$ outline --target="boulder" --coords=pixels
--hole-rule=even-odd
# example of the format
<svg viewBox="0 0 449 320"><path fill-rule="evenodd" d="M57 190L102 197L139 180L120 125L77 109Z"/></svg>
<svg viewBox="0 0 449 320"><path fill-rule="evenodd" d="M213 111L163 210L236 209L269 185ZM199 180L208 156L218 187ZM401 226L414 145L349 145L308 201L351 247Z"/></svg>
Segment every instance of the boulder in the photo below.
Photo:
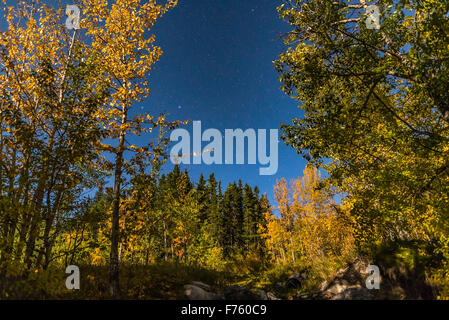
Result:
<svg viewBox="0 0 449 320"><path fill-rule="evenodd" d="M323 299L321 292L304 292L306 293L301 293L295 296L294 299L301 300L314 300Z"/></svg>
<svg viewBox="0 0 449 320"><path fill-rule="evenodd" d="M370 291L366 288L359 285L355 285L357 286L350 286L345 288L338 293L331 297L331 300L371 300L374 298Z"/></svg>
<svg viewBox="0 0 449 320"><path fill-rule="evenodd" d="M323 299L340 300L366 300L375 299L375 292L366 288L365 280L368 275L365 272L369 263L360 259L356 259L345 267L338 270L332 279L323 282L320 287L320 295Z"/></svg>
<svg viewBox="0 0 449 320"><path fill-rule="evenodd" d="M281 299L277 297L272 293L271 292L267 292L267 295L266 293L268 300L281 300Z"/></svg>
<svg viewBox="0 0 449 320"><path fill-rule="evenodd" d="M211 291L206 290L205 288L211 289L210 288L210 286L199 283L199 285L196 285L192 283L193 284L186 285L184 286L185 292L185 294L189 300L223 300L222 296Z"/></svg>
<svg viewBox="0 0 449 320"><path fill-rule="evenodd" d="M232 286L225 289L223 294L214 293L210 285L197 281L193 281L189 284L184 286L185 292L186 297L190 300L279 300L275 295L271 293L267 294L265 291L258 289L252 290L242 287L236 286Z"/></svg>
<svg viewBox="0 0 449 320"><path fill-rule="evenodd" d="M196 281L192 281L190 284L200 288L204 290L209 292L213 292L213 291L210 285L206 284L202 282Z"/></svg>
<svg viewBox="0 0 449 320"><path fill-rule="evenodd" d="M304 282L307 279L307 275L304 273L294 273L296 274L292 274L287 280L285 284L286 287L291 288L300 288Z"/></svg>
<svg viewBox="0 0 449 320"><path fill-rule="evenodd" d="M286 282L277 282L275 286L276 286L277 289L282 290L286 289Z"/></svg>
<svg viewBox="0 0 449 320"><path fill-rule="evenodd" d="M336 295L341 293L347 289L348 287L347 285L343 285L338 283L336 283L326 290L326 294Z"/></svg>
<svg viewBox="0 0 449 320"><path fill-rule="evenodd" d="M230 287L229 287L224 290L224 294L225 300L268 300L267 294L262 290L256 290L252 291L246 288L241 287L237 286L232 286Z"/></svg>

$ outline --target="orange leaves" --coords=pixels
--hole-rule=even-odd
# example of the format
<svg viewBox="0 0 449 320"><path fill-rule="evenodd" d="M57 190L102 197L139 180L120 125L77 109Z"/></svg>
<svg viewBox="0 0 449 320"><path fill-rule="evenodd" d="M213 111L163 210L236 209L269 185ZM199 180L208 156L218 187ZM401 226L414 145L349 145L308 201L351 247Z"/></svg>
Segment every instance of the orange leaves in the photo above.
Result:
<svg viewBox="0 0 449 320"><path fill-rule="evenodd" d="M267 213L267 231L266 235L268 247L276 259L286 262L298 256L304 256L312 262L317 259L326 256L340 258L348 256L354 248L352 230L347 221L347 217L343 219L342 215L346 215L347 211L335 205L332 199L325 191L318 189L320 181L320 175L317 169L307 165L302 179L293 179L289 185L284 178L278 180L275 189L275 198L279 212L279 216Z"/></svg>
<svg viewBox="0 0 449 320"><path fill-rule="evenodd" d="M169 9L176 5L178 1L167 1L165 5L158 4L154 1L124 0L117 0L110 2L103 0L82 0L80 4L82 11L82 25L85 29L88 40L84 45L86 51L95 56L101 57L97 68L101 69L102 81L109 84L111 94L105 110L99 115L104 123L110 137L114 138L131 133L139 136L144 133L148 133L158 126L176 127L180 124L164 125L165 117L156 118L150 115L137 115L128 120L128 112L133 103L140 101L149 95L149 83L147 79L152 68L162 54L161 48L154 45L156 38L149 33L155 22ZM139 150L139 148L130 148L128 150Z"/></svg>

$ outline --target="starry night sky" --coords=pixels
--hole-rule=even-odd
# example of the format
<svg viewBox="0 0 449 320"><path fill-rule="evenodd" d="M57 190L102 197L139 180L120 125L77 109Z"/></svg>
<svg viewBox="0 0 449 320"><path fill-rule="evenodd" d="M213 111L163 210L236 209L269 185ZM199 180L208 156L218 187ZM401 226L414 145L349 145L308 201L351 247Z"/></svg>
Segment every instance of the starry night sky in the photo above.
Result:
<svg viewBox="0 0 449 320"><path fill-rule="evenodd" d="M203 131L209 128L216 128L224 134L224 130L237 128L272 129L279 128L281 123L289 123L291 118L300 116L300 111L297 107L298 103L281 92L277 73L273 67L273 61L285 48L279 36L289 30L288 24L279 18L276 9L282 1L264 0L239 1L235 0L180 0L178 6L161 19L153 30L158 43L162 48L164 53L150 77L151 89L151 96L138 107L151 114L165 111L170 114L169 119L180 119L201 120ZM213 171L217 179L222 180L224 188L230 182L241 179L251 185L257 185L262 193L266 193L273 204L273 187L277 179L281 177L291 178L301 176L306 162L291 148L279 142L279 165L277 174L270 176L259 176L259 164L253 165L180 165L189 170L192 178L196 181L202 171L206 178ZM192 133L192 123L184 127ZM171 170L172 164L165 166L164 171ZM203 141L203 148L208 143Z"/></svg>
<svg viewBox="0 0 449 320"><path fill-rule="evenodd" d="M281 4L281 0L179 0L178 6L161 18L151 32L156 35L156 43L161 46L164 53L149 78L151 89L151 97L133 107L135 111L157 115L163 112L169 113L169 120L201 120L203 131L209 128L216 128L224 135L224 129L267 129L267 137L270 129L279 129L281 123L289 123L293 117L299 117L302 113L297 107L298 103L284 94L280 89L278 75L273 67L273 62L285 47L279 36L289 30L288 24L279 18L275 7ZM223 189L231 182L239 179L253 186L257 185L262 193L267 193L270 202L274 203L273 187L278 179L282 177L290 179L301 175L306 162L291 148L279 141L279 157L277 174L270 176L259 176L260 164L252 165L192 165L181 165L181 169L187 169L194 181L197 181L201 172L207 177L213 172L218 180L222 180ZM143 137L135 138L131 137L127 140L135 144L149 142L138 139L149 139ZM163 169L164 173L172 170L173 165L169 162ZM192 133L192 123L184 127ZM6 28L4 21L0 21L1 29ZM46 4L53 5L55 0L48 0ZM66 0L62 3L73 4L71 0Z"/></svg>

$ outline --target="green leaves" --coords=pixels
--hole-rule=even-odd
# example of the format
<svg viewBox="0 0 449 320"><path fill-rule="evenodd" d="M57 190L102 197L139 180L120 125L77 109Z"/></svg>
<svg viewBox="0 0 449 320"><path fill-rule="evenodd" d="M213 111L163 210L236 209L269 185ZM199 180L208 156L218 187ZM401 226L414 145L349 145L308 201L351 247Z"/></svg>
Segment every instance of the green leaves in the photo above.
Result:
<svg viewBox="0 0 449 320"><path fill-rule="evenodd" d="M279 73L283 91L300 102L299 108L304 111L300 118L282 126L284 142L293 147L307 159L315 164L322 164L329 174L328 183L337 187L347 195L346 202L352 206L352 213L357 219L359 243L366 243L367 238L384 240L437 238L449 232L448 227L428 228L447 211L448 204L445 195L449 187L447 160L449 141L448 76L449 58L448 17L449 1L377 1L381 9L381 30L369 30L357 19L363 16L363 1L359 6L342 1L286 1L280 12L280 17L289 21L293 30L284 37L288 48L274 64ZM426 191L427 197L421 196Z"/></svg>

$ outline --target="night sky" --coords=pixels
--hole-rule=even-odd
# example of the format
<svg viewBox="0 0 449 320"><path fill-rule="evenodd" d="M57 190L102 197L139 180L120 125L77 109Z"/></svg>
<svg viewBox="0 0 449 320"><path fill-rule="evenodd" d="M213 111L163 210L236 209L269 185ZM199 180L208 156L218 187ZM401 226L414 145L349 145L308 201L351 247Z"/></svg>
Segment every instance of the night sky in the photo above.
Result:
<svg viewBox="0 0 449 320"><path fill-rule="evenodd" d="M279 18L275 7L281 4L281 0L179 0L179 4L158 21L152 33L156 35L156 43L161 46L164 53L149 78L152 94L145 101L134 106L134 112L144 112L155 115L165 112L169 113L169 120L201 120L203 131L209 128L216 128L224 135L224 129L267 129L267 137L270 129L279 129L281 123L290 123L291 119L301 115L297 102L287 96L281 91L277 73L273 67L273 62L285 47L279 36L289 30L288 24ZM301 176L306 162L291 148L284 145L281 140L279 144L278 172L271 176L259 175L260 164L252 165L204 165L181 165L182 170L187 169L194 181L198 181L201 172L207 177L214 171L217 180L222 180L223 189L231 182L239 179L253 186L257 185L262 193L267 193L269 200L273 203L273 187L277 179L284 177L288 179ZM126 139L135 144L147 144L143 136L136 139L130 137ZM169 162L163 169L164 173L172 170L173 165ZM184 127L192 133L192 123ZM0 21L0 26L4 30L6 21ZM47 4L52 5L53 0L48 0ZM71 4L68 0L62 3Z"/></svg>
<svg viewBox="0 0 449 320"><path fill-rule="evenodd" d="M180 0L178 6L162 18L157 24L153 31L164 53L150 77L151 96L138 107L151 114L165 111L170 114L169 119L180 119L201 120L203 131L208 128L216 128L224 134L224 130L237 128L271 129L279 128L281 123L289 123L293 117L301 115L296 102L281 91L277 73L273 67L273 60L285 49L280 35L288 30L288 24L279 18L276 9L281 1L259 0L244 1L232 0ZM245 183L258 186L262 193L266 193L273 204L273 189L276 179L283 177L289 179L300 176L306 162L291 148L279 142L279 164L277 174L270 176L259 176L259 165L204 165L180 165L189 171L192 178L197 181L201 172L207 177L213 171L217 179L222 180L224 188L229 183L240 178ZM184 127L192 134L192 123ZM165 166L164 171L171 170L172 164ZM208 143L203 141L203 148Z"/></svg>

